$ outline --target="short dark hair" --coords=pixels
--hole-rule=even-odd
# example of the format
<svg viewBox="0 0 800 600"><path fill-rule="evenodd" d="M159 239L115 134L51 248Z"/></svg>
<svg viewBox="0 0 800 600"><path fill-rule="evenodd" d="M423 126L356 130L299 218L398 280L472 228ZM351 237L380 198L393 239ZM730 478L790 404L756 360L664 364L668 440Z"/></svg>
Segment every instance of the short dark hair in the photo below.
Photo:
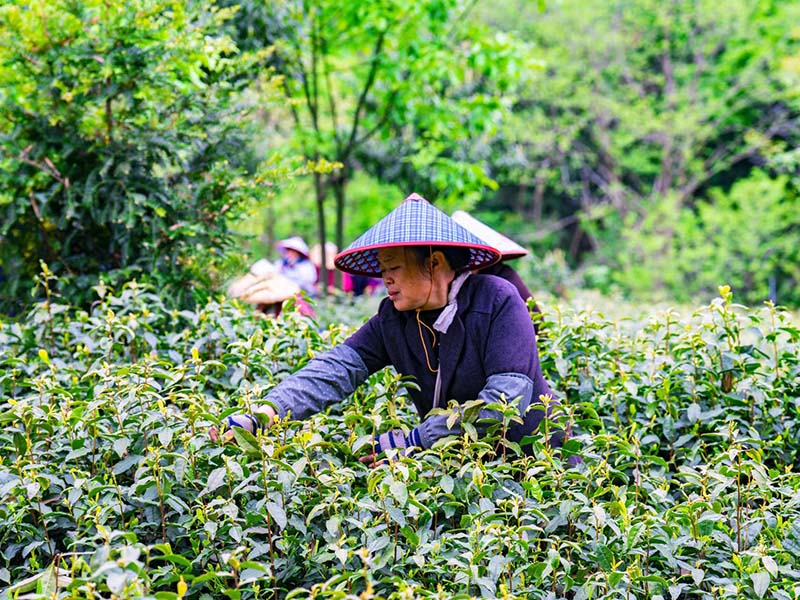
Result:
<svg viewBox="0 0 800 600"><path fill-rule="evenodd" d="M417 245L408 247L421 272L426 272L426 261L435 252L442 252L450 267L456 272L464 270L467 268L470 262L470 248L462 246L444 246L430 245L426 246Z"/></svg>

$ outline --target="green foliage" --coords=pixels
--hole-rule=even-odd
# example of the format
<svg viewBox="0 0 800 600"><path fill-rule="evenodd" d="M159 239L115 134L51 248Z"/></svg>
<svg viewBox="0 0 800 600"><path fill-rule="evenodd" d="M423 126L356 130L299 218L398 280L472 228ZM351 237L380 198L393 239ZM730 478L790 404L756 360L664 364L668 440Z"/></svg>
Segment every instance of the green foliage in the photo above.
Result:
<svg viewBox="0 0 800 600"><path fill-rule="evenodd" d="M534 294L546 293L558 296L566 295L567 290L574 287L574 283L577 278L568 265L564 253L558 249L541 256L531 254L509 263L525 282L531 282L536 288L531 290Z"/></svg>
<svg viewBox="0 0 800 600"><path fill-rule="evenodd" d="M605 320L601 314L547 311L539 346L547 377L561 393L573 434L564 453L580 452L585 464L572 469L542 444L547 432L533 437L534 456L503 460L495 453L496 434L476 442L469 434L441 441L435 448L370 469L356 460L376 433L416 422L401 381L390 371L375 374L345 405L302 423L287 421L256 437L240 433L238 446L213 444L205 431L233 410L250 410L266 390L349 333L341 325L323 330L290 309L272 321L213 300L195 311L170 309L152 289L132 283L116 293L100 288L101 301L89 312L60 304L56 296L32 309L22 324L0 321L0 581L11 595L29 593L31 598L105 597L208 598L583 598L666 597L798 599L800 517L797 439L800 435L800 331L790 316L770 306L754 312L734 304L729 291L684 320L670 311L641 322Z"/></svg>
<svg viewBox="0 0 800 600"><path fill-rule="evenodd" d="M715 288L715 277L723 277L748 303L758 303L770 297L788 305L800 305L800 296L797 284L800 280L800 251L796 242L800 233L800 197L795 190L788 188L788 177L771 178L762 171L755 171L750 177L737 181L727 194L718 188L710 190L709 200L700 202L694 210L678 210L664 202L650 211L641 229L628 229L624 235L625 244L632 250L620 259L623 268L617 277L625 287L644 295L658 282L665 282L672 297L685 301L702 295L709 296Z"/></svg>
<svg viewBox="0 0 800 600"><path fill-rule="evenodd" d="M290 141L292 147L313 161L323 157L341 167L314 181L316 232L327 237L328 221L336 222L334 238L339 246L353 238L344 234L359 209L358 201L348 197L348 185L358 171L364 171L405 191L394 203L413 190L423 194L449 212L453 207L468 208L486 187L494 187L494 181L486 175L486 146L512 99L504 97L512 81L525 76L530 63L529 48L506 35L497 35L468 17L473 3L459 0L426 0L417 2L367 1L345 8L338 1L305 2L286 0L267 3L245 1L231 28L241 47L276 46L272 64L283 77L289 104L277 119L270 120ZM334 195L333 210L328 207L330 193ZM283 140L273 135L273 145Z"/></svg>
<svg viewBox="0 0 800 600"><path fill-rule="evenodd" d="M314 193L312 182L305 178L298 178L291 183L281 186L274 196L263 202L257 214L252 218L237 225L236 230L257 239L250 244L249 252L253 261L264 256L273 256L277 253L269 241L283 239L293 235L299 235L309 241L317 239ZM355 173L348 187L347 205L350 209L343 230L345 240L353 240L397 206L398 202L404 198L404 192L393 185L385 184L361 171ZM325 207L326 237L329 241L335 238L335 206L328 203Z"/></svg>
<svg viewBox="0 0 800 600"><path fill-rule="evenodd" d="M677 276L691 274L689 268L650 269L677 258L670 252L710 232L692 213L697 204L712 206L733 193L730 187L764 165L772 178L782 171L772 158L780 154L787 160L800 139L800 106L798 94L800 44L795 25L800 19L800 2L769 0L728 2L723 12L714 1L621 0L609 2L551 2L541 14L532 3L514 1L483 6L482 19L533 44L546 68L533 72L530 85L518 89L519 102L494 143L491 175L502 185L500 195L479 205L484 210L508 210L528 221L528 227L508 231L525 236L553 229L562 233L560 243L573 263L582 257L623 272L621 280L634 291L659 289L668 294L682 295L728 279L732 274L726 260L703 260L704 273L695 281ZM706 245L708 254L720 238L720 255L730 254L725 245L740 234L733 214L714 224L721 233ZM796 263L789 252L774 252L770 267L788 274ZM762 283L744 281L741 291L748 300L766 299ZM778 245L798 245L796 232L788 230ZM798 282L787 277L781 302L797 302L785 292ZM782 203L794 203L796 184L791 184ZM764 263L762 253L747 256L747 262ZM677 231L694 220L697 231ZM752 208L743 208L740 215L757 210L755 197Z"/></svg>
<svg viewBox="0 0 800 600"><path fill-rule="evenodd" d="M249 133L237 119L248 107L239 93L245 72L257 69L264 56L240 54L232 40L218 32L234 11L195 3L176 3L162 0L53 2L10 1L0 9L0 157L0 209L2 217L0 261L14 295L1 298L4 307L22 303L43 258L67 284L74 302L85 300L99 273L112 282L136 276L153 278L172 289L176 301L191 302L193 289L210 286L231 238L228 223L239 216L248 201L263 194L258 183L270 180L269 172L255 176L245 143Z"/></svg>

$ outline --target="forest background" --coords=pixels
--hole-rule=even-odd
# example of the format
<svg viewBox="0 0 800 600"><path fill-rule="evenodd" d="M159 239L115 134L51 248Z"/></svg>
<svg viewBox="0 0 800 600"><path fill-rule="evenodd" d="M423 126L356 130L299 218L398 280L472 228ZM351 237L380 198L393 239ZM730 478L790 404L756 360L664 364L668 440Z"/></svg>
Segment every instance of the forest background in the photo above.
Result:
<svg viewBox="0 0 800 600"><path fill-rule="evenodd" d="M342 248L412 191L419 192L447 212L464 208L534 251L517 266L533 288L565 293L568 286L592 287L638 300L693 301L712 297L720 284L730 284L740 301L756 305L768 299L792 308L800 307L800 149L800 1L734 0L724 8L705 0L570 2L424 0L411 3L386 0L304 2L120 0L71 2L10 0L0 7L0 312L16 314L35 298L30 293L46 262L59 292L76 305L91 303L99 277L113 287L133 278L154 284L168 301L186 307L205 301L257 258L274 255L274 240L299 233L311 244L327 238Z"/></svg>

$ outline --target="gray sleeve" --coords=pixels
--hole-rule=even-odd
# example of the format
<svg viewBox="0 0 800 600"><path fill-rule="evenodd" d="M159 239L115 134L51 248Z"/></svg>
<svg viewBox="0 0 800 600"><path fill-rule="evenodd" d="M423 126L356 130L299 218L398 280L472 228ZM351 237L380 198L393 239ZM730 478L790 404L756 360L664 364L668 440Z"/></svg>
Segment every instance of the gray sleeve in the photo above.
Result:
<svg viewBox="0 0 800 600"><path fill-rule="evenodd" d="M357 351L344 344L340 344L331 350L313 359L304 367L287 378L270 391L265 400L274 406L281 419L290 411L293 419L302 419L322 411L330 405L343 400L355 391L358 386L366 380L369 371Z"/></svg>
<svg viewBox="0 0 800 600"><path fill-rule="evenodd" d="M532 380L525 375L518 373L503 373L490 376L482 390L478 393L478 398L488 403L499 402L503 395L507 402L517 402L519 415L522 419L531 403L534 386ZM453 429L447 427L448 415L432 415L424 420L418 427L423 448L430 448L438 439L451 435L460 435L462 430L458 421ZM500 420L503 416L497 411L481 409L478 416L478 421L489 419ZM475 425L479 432L486 429L487 423Z"/></svg>

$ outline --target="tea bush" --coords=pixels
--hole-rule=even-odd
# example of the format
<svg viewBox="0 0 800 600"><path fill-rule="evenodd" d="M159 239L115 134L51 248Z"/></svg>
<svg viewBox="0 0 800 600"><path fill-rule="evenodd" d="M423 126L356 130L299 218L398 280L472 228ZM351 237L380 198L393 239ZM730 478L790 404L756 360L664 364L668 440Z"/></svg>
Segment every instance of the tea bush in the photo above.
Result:
<svg viewBox="0 0 800 600"><path fill-rule="evenodd" d="M800 450L800 331L790 315L770 306L754 311L734 304L729 291L686 318L667 310L644 320L608 320L601 313L545 307L539 348L547 377L564 398L572 433L563 453L579 452L584 462L574 468L542 443L544 432L533 439L533 457L498 457L494 438L476 440L469 434L441 441L435 448L370 469L356 460L376 433L417 422L404 391L412 383L387 370L376 374L342 406L303 422L284 421L257 438L239 431L237 446L211 442L207 429L235 410L249 410L270 387L350 333L345 325L322 326L289 308L277 319L261 319L239 305L213 300L195 312L169 309L155 291L132 282L117 292L98 287L99 299L89 312L63 305L53 296L17 322L0 322L0 582L9 598L390 598L688 598L800 598Z"/></svg>
<svg viewBox="0 0 800 600"><path fill-rule="evenodd" d="M205 290L218 284L230 268L231 256L241 243L233 228L265 194L266 181L271 187L291 177L290 168L277 156L262 162L250 147L256 125L247 115L271 105L277 78L265 70L269 52L241 52L224 30L237 11L214 6L211 2L174 2L167 0L48 1L4 0L0 5L0 235L0 264L5 280L0 288L0 312L18 314L31 304L30 289L44 259L61 279L60 287L73 304L92 301L91 287L100 276L113 283L146 276L169 292L177 306L194 306ZM263 94L254 91L256 74Z"/></svg>

